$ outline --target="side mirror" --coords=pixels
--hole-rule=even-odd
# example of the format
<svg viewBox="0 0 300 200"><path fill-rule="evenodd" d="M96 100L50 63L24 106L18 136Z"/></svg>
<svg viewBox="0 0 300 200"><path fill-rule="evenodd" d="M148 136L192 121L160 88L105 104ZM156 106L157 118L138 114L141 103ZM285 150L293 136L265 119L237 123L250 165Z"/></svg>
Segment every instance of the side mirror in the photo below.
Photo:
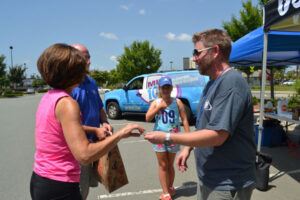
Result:
<svg viewBox="0 0 300 200"><path fill-rule="evenodd" d="M128 88L125 84L123 87L123 90L128 91Z"/></svg>

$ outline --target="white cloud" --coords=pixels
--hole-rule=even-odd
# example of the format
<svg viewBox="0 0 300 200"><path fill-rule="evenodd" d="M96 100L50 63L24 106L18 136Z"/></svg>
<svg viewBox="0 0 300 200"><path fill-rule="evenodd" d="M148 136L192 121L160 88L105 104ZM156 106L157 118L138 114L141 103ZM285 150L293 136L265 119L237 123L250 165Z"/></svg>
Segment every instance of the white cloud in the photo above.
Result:
<svg viewBox="0 0 300 200"><path fill-rule="evenodd" d="M118 38L115 34L111 33L106 33L102 32L99 34L102 38L103 37L107 39L119 40L118 39Z"/></svg>
<svg viewBox="0 0 300 200"><path fill-rule="evenodd" d="M110 56L110 60L116 63L118 63L117 58L117 56Z"/></svg>
<svg viewBox="0 0 300 200"><path fill-rule="evenodd" d="M128 11L129 10L129 6L123 5L119 6L124 10Z"/></svg>
<svg viewBox="0 0 300 200"><path fill-rule="evenodd" d="M176 34L170 32L165 35L165 36L168 40L175 41L185 41L190 42L192 38L193 37L188 34L184 33L183 33L177 36L176 35Z"/></svg>
<svg viewBox="0 0 300 200"><path fill-rule="evenodd" d="M192 36L189 35L185 33L180 34L177 38L179 39L177 40L184 41L191 41L192 40Z"/></svg>
<svg viewBox="0 0 300 200"><path fill-rule="evenodd" d="M146 14L146 11L144 9L140 9L139 12L139 14L144 15Z"/></svg>
<svg viewBox="0 0 300 200"><path fill-rule="evenodd" d="M175 40L176 39L176 35L173 33L170 32L166 34L165 37L169 40Z"/></svg>

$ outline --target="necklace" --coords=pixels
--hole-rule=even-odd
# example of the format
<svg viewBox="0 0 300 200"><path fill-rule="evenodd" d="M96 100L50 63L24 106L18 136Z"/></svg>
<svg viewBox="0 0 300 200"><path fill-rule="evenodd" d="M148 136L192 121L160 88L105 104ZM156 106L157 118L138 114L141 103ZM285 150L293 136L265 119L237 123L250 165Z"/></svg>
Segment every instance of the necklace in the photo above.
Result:
<svg viewBox="0 0 300 200"><path fill-rule="evenodd" d="M207 88L204 94L202 99L201 104L198 115L197 116L196 122L195 126L197 130L198 129L200 118L203 112L203 110L204 102L206 101L206 97L208 93L209 90L214 87L216 83L226 70L230 68L230 66L227 66L221 73L217 78L212 84L211 86L210 83L212 82L207 83L210 85L207 85Z"/></svg>

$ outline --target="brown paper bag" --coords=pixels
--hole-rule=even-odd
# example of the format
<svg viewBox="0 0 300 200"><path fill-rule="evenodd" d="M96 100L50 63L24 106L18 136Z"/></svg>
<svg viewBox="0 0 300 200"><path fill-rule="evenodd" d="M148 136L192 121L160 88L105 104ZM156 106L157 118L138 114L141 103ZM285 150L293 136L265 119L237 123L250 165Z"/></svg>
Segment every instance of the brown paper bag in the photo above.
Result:
<svg viewBox="0 0 300 200"><path fill-rule="evenodd" d="M124 165L122 159L122 158L117 145L111 150L111 151L100 158L99 161L94 162L94 167L93 165L95 177L98 181L102 183L108 192L110 193L114 191L127 184L128 184L128 180Z"/></svg>

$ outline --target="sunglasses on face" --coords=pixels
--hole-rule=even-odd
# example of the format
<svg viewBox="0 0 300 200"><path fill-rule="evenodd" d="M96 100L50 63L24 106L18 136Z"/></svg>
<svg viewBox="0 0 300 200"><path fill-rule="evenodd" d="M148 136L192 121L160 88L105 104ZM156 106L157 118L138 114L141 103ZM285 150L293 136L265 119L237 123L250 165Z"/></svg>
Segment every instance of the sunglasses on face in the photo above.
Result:
<svg viewBox="0 0 300 200"><path fill-rule="evenodd" d="M193 50L193 56L199 56L203 51L208 50L214 48L212 47L208 47L200 50L196 49Z"/></svg>

